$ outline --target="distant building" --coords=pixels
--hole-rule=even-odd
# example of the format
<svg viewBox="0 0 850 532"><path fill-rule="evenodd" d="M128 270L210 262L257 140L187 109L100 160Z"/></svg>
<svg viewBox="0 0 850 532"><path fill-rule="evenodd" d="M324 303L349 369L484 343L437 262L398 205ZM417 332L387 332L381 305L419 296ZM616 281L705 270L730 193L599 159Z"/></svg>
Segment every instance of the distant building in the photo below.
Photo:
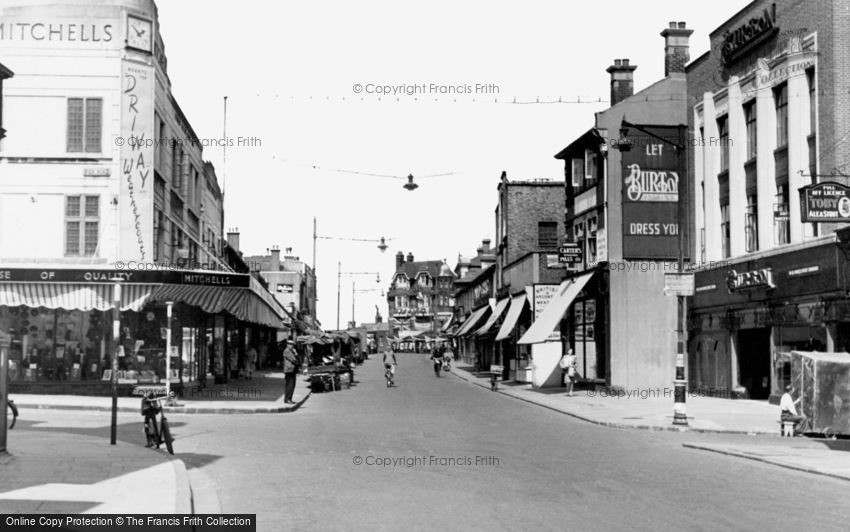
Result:
<svg viewBox="0 0 850 532"><path fill-rule="evenodd" d="M311 267L292 253L292 248L286 248L282 258L278 246L273 246L268 255L256 256L246 256L245 260L253 273L257 271L268 284L268 289L283 307L295 313L296 317L304 321L311 327L317 328L315 320L315 310L313 306L315 301L315 276Z"/></svg>
<svg viewBox="0 0 850 532"><path fill-rule="evenodd" d="M407 258L400 250L396 256L396 267L387 296L390 317L409 329L439 331L452 316L454 307L453 290L455 275L443 260L415 261L412 253L408 253Z"/></svg>

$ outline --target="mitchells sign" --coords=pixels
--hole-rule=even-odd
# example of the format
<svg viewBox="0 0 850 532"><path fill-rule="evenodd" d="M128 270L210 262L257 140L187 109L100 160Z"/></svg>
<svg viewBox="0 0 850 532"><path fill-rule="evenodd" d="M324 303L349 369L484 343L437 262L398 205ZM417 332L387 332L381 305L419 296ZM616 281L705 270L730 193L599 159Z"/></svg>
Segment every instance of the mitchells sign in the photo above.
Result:
<svg viewBox="0 0 850 532"><path fill-rule="evenodd" d="M723 64L727 65L741 55L747 50L773 36L780 30L776 23L776 3L763 10L759 16L754 16L739 26L723 34L721 45L721 60Z"/></svg>
<svg viewBox="0 0 850 532"><path fill-rule="evenodd" d="M850 222L850 188L837 182L823 182L800 188L801 221L805 223Z"/></svg>

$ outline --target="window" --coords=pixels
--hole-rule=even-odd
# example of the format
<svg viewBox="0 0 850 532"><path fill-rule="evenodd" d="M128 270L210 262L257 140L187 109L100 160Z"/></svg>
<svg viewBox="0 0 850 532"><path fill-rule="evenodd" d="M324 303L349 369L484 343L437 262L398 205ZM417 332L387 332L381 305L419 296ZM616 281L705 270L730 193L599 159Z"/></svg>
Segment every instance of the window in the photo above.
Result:
<svg viewBox="0 0 850 532"><path fill-rule="evenodd" d="M184 194L183 187L183 150L181 146L174 144L172 155L172 188L177 192L182 195Z"/></svg>
<svg viewBox="0 0 850 532"><path fill-rule="evenodd" d="M538 222L538 247L545 248L558 247L558 239L557 222Z"/></svg>
<svg viewBox="0 0 850 532"><path fill-rule="evenodd" d="M717 119L720 150L720 172L726 172L729 170L729 140L728 117L729 116L725 115Z"/></svg>
<svg viewBox="0 0 850 532"><path fill-rule="evenodd" d="M788 184L786 183L777 187L776 202L774 205L774 240L776 245L782 245L790 242L789 227L789 191Z"/></svg>
<svg viewBox="0 0 850 532"><path fill-rule="evenodd" d="M77 196L66 196L65 213L65 256L96 256L99 242L99 196L75 195Z"/></svg>
<svg viewBox="0 0 850 532"><path fill-rule="evenodd" d="M748 161L757 158L757 114L755 102L754 100L744 107L747 141L747 156L746 158Z"/></svg>
<svg viewBox="0 0 850 532"><path fill-rule="evenodd" d="M580 188L584 187L584 180L585 176L584 169L584 160L579 158L572 158L572 183L573 187Z"/></svg>
<svg viewBox="0 0 850 532"><path fill-rule="evenodd" d="M722 258L729 258L731 255L730 236L729 203L721 204L720 210L721 212L721 236Z"/></svg>
<svg viewBox="0 0 850 532"><path fill-rule="evenodd" d="M102 98L68 98L67 103L67 133L66 146L69 153L99 153L103 150L101 146L102 134Z"/></svg>
<svg viewBox="0 0 850 532"><path fill-rule="evenodd" d="M587 186L592 186L596 184L598 173L597 164L597 154L591 150L585 150L585 178Z"/></svg>
<svg viewBox="0 0 850 532"><path fill-rule="evenodd" d="M814 69L808 69L806 72L807 83L808 87L809 107L809 117L810 121L809 134L812 135L816 134L817 118L817 107L815 71Z"/></svg>
<svg viewBox="0 0 850 532"><path fill-rule="evenodd" d="M165 221L164 213L157 209L154 216L154 231L153 254L153 260L156 262L162 258L162 247L164 243Z"/></svg>
<svg viewBox="0 0 850 532"><path fill-rule="evenodd" d="M597 217L588 219L587 226L587 253L585 262L590 263L595 263L597 255Z"/></svg>
<svg viewBox="0 0 850 532"><path fill-rule="evenodd" d="M753 252L758 250L758 225L757 220L758 216L757 199L756 195L749 195L747 198L747 204L745 212L745 240L746 252Z"/></svg>
<svg viewBox="0 0 850 532"><path fill-rule="evenodd" d="M788 101L787 84L782 84L774 90L774 98L776 113L776 144L777 148L782 148L787 146L788 142Z"/></svg>

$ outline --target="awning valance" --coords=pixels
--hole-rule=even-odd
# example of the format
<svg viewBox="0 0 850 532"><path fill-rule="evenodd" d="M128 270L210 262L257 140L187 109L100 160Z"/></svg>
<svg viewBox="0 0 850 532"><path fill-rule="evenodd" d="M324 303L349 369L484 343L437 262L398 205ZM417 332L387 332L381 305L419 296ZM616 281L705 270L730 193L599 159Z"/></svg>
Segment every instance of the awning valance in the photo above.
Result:
<svg viewBox="0 0 850 532"><path fill-rule="evenodd" d="M490 332L492 327L505 311L510 300L509 298L505 298L497 302L495 309L483 326L475 332L476 335L481 336Z"/></svg>
<svg viewBox="0 0 850 532"><path fill-rule="evenodd" d="M568 279L561 283L556 294L528 330L518 342L520 344L532 344L545 342L560 321L567 309L594 273L590 272L573 279Z"/></svg>
<svg viewBox="0 0 850 532"><path fill-rule="evenodd" d="M527 297L525 293L512 297L509 309L506 317L496 337L497 341L503 340L509 337L514 329L519 318L527 302Z"/></svg>
<svg viewBox="0 0 850 532"><path fill-rule="evenodd" d="M267 305L257 291L252 288L248 289L242 288L194 285L161 285L151 296L150 301L163 303L167 301L171 301L197 307L206 312L213 314L225 312L241 320L277 328L284 328L284 320Z"/></svg>
<svg viewBox="0 0 850 532"><path fill-rule="evenodd" d="M0 305L13 306L41 307L55 309L88 311L95 310L106 311L113 307L114 284L50 283L39 283L19 282L17 283L0 283ZM158 285L152 284L129 284L121 286L121 310L140 311Z"/></svg>
<svg viewBox="0 0 850 532"><path fill-rule="evenodd" d="M458 331L455 336L461 337L468 335L481 321L482 318L489 312L490 308L489 305L480 308L476 310Z"/></svg>

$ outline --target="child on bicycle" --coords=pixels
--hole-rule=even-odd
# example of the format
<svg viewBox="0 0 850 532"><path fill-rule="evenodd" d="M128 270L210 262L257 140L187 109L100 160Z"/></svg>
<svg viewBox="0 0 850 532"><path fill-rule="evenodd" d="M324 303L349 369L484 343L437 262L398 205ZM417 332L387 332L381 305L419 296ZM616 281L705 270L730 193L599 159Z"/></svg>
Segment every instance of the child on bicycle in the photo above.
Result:
<svg viewBox="0 0 850 532"><path fill-rule="evenodd" d="M151 390L147 395L143 396L141 403L141 414L144 418L144 429L147 441L145 447L153 447L159 444L158 432L156 418L161 409L160 403L156 400L156 394Z"/></svg>

